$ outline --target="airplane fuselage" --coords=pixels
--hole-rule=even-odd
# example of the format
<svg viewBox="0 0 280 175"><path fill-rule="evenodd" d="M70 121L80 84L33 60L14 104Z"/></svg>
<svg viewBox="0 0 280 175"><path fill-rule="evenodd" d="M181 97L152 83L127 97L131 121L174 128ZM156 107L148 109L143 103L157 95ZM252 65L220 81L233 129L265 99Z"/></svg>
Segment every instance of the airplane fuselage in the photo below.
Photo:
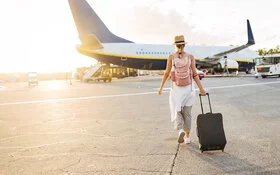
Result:
<svg viewBox="0 0 280 175"><path fill-rule="evenodd" d="M130 67L135 69L156 70L162 70L166 69L167 59L169 55L175 52L175 46L171 44L172 45L164 45L146 44L124 43L104 43L102 49L90 49L92 48L78 46L77 48L79 52L86 55L94 58L101 62ZM196 46L198 45L189 46L187 45L184 50L189 53L193 54L196 61L196 65L203 68L209 68L219 64L222 68L224 65L223 59L210 62L208 61L206 62L202 60L206 55L210 55L221 50L223 50L230 47L218 46ZM228 59L228 69L238 69L238 63L233 59Z"/></svg>

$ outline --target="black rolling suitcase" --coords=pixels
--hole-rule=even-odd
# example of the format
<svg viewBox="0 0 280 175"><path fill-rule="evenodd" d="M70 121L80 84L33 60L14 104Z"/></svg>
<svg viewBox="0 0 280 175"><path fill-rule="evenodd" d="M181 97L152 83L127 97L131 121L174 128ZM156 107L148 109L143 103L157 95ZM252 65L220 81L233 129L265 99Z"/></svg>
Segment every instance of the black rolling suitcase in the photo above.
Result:
<svg viewBox="0 0 280 175"><path fill-rule="evenodd" d="M202 114L199 114L197 118L197 134L199 141L199 148L201 152L205 151L216 150L220 150L224 151L225 146L227 142L226 139L224 131L223 124L222 114L220 113L212 113L212 110L210 100L209 93L207 93L210 109L210 113L208 113L204 114L203 109L201 94L199 94L201 106Z"/></svg>

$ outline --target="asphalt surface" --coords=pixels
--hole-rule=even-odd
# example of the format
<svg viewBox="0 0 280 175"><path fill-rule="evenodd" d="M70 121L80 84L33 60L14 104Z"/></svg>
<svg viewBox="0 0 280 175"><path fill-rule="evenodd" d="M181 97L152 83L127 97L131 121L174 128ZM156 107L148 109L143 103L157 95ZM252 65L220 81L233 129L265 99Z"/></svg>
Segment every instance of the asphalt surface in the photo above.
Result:
<svg viewBox="0 0 280 175"><path fill-rule="evenodd" d="M85 175L96 174L141 174L145 175L156 174L273 174L280 174L280 87L280 78L257 79L253 77L224 77L220 78L203 79L202 84L210 94L213 111L222 113L227 141L225 152L217 151L212 151L201 153L198 148L198 140L196 134L196 118L201 112L198 94L192 112L193 113L191 136L192 141L189 145L177 143L177 132L170 121L168 98L170 82L167 82L165 91L161 96L157 95L157 90L161 82L160 78L134 78L119 80L114 80L110 83L87 83L73 82L72 86L63 81L56 81L40 82L38 87L28 87L26 83L11 83L1 84L0 95L0 174L4 175L57 174ZM208 109L207 98L203 98L206 112Z"/></svg>

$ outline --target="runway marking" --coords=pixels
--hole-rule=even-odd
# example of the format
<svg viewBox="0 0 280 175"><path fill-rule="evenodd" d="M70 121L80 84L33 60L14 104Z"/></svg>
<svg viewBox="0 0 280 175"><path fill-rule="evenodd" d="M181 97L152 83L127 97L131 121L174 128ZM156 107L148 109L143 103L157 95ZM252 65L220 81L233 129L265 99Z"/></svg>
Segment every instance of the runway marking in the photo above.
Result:
<svg viewBox="0 0 280 175"><path fill-rule="evenodd" d="M239 87L254 86L264 85L271 84L280 84L280 81L276 81L278 82L274 82L258 83L247 84L237 85L222 86L212 87L205 87L203 88L209 90L212 89L221 89L232 88ZM172 88L165 88L162 90L169 90ZM153 90L158 90L158 88L153 88ZM198 90L197 87L195 90L199 91Z"/></svg>
<svg viewBox="0 0 280 175"><path fill-rule="evenodd" d="M4 103L0 103L0 106L14 105L25 104L33 104L40 103L57 102L67 101L80 100L97 99L107 98L120 97L132 96L145 95L154 94L158 93L154 91L152 92L137 93L129 94L119 94L111 95L95 96L85 97L67 98L56 99L38 100L30 101L14 102Z"/></svg>
<svg viewBox="0 0 280 175"><path fill-rule="evenodd" d="M96 96L82 97L68 98L54 99L40 100L26 101L16 102L0 103L0 106L16 105L25 104L47 103L59 102L68 101L81 100L96 99L109 98L120 97L135 96L144 95L157 94L157 92L158 88L154 88L152 89L157 91L139 93L121 94L110 95ZM257 83L248 84L236 85L223 86L213 87L205 87L206 90L215 89L235 88L238 87L255 86L271 84L280 84L280 80L276 82ZM167 92L171 89L169 88L164 88L162 93ZM196 90L198 90L197 88Z"/></svg>

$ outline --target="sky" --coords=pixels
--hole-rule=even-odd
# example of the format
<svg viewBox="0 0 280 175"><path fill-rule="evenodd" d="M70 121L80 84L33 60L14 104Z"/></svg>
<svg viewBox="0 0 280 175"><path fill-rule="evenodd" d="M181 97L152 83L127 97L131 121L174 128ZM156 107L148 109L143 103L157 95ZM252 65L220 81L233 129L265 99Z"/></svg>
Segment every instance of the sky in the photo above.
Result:
<svg viewBox="0 0 280 175"><path fill-rule="evenodd" d="M175 35L183 34L190 45L241 45L247 43L246 19L249 19L251 24L256 43L251 49L256 50L260 48L273 48L280 44L280 25L279 21L280 13L279 9L280 5L280 1L274 0L259 1L249 0L244 1L240 0L140 0L120 0L116 1L110 0L87 0L110 30L115 34L138 43L167 44L171 44ZM96 63L95 59L79 54L76 49L76 44L80 43L74 21L67 0L4 0L0 2L0 19L1 23L0 34L0 72L27 72L31 71L44 72L62 72L71 71L78 67L91 65Z"/></svg>

